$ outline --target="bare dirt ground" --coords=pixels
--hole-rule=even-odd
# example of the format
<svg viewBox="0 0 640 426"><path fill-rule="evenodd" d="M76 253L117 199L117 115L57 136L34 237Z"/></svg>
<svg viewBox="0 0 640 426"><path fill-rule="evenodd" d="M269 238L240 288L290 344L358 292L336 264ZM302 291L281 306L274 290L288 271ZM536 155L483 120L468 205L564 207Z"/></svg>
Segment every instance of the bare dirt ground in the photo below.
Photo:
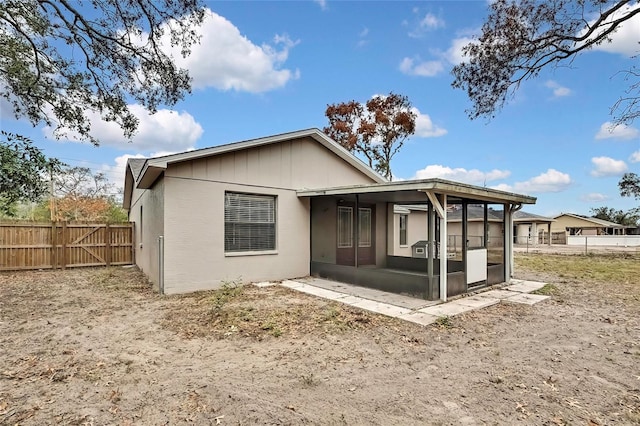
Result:
<svg viewBox="0 0 640 426"><path fill-rule="evenodd" d="M640 284L637 280L639 259L630 259L630 274L612 281L554 275L538 265L539 273L521 266L520 277L551 282L546 290L553 298L532 307L502 304L422 327L321 300L279 287L257 288L252 286L184 296L161 297L151 292L141 274L135 268L122 268L8 273L0 274L0 424L236 424L463 425L499 424L582 425L640 424ZM521 263L547 265L554 261L530 255Z"/></svg>

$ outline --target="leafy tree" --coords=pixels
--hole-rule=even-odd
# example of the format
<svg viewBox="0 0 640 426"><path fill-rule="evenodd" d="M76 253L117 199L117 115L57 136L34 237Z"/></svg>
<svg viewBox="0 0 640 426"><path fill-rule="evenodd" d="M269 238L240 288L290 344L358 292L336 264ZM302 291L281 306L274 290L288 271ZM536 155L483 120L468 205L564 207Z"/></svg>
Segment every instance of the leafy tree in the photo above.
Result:
<svg viewBox="0 0 640 426"><path fill-rule="evenodd" d="M117 199L114 195L114 184L108 181L107 177L101 172L94 173L87 167L67 167L54 176L55 211L54 216L56 220L79 221L102 221L117 222L126 220L126 214L118 205Z"/></svg>
<svg viewBox="0 0 640 426"><path fill-rule="evenodd" d="M364 106L356 101L328 105L325 114L329 121L329 125L323 129L325 133L351 152L362 154L367 160L369 165L389 180L392 180L391 160L403 145L405 140L415 132L416 113L412 109L412 105L406 96L391 93L385 96L377 95L368 100Z"/></svg>
<svg viewBox="0 0 640 426"><path fill-rule="evenodd" d="M637 226L638 221L640 218L640 211L637 209L632 209L626 212L622 210L617 210L613 208L605 207L591 208L592 217L608 221L626 226Z"/></svg>
<svg viewBox="0 0 640 426"><path fill-rule="evenodd" d="M632 196L639 200L640 200L640 176L634 173L625 173L618 184L620 191L621 195L624 196L630 197Z"/></svg>
<svg viewBox="0 0 640 426"><path fill-rule="evenodd" d="M199 0L74 0L1 0L0 5L0 95L12 105L14 116L27 118L34 126L43 122L56 128L56 136L61 136L64 128L68 129L81 139L98 145L99 138L91 133L91 125L85 111L100 113L104 120L116 122L121 126L125 137L132 138L139 121L128 109L127 99L132 98L153 113L160 104L173 105L190 91L190 78L185 70L177 68L173 61L162 49L163 43L170 41L171 45L180 47L182 55L188 55L191 46L199 39L194 29L202 22L204 11Z"/></svg>
<svg viewBox="0 0 640 426"><path fill-rule="evenodd" d="M17 214L16 205L17 201L39 201L48 191L48 174L59 171L62 164L57 160L47 158L28 138L3 131L0 134L0 213L7 216L13 216Z"/></svg>
<svg viewBox="0 0 640 426"><path fill-rule="evenodd" d="M635 7L637 1L586 0L582 1L564 0L545 1L533 0L496 0L490 3L490 13L482 28L482 34L477 40L465 46L462 51L469 60L456 66L452 70L454 78L453 87L465 90L474 105L467 112L472 119L482 116L492 116L503 107L505 100L515 92L523 81L537 77L541 70L551 67L569 65L578 55L595 46L611 41L612 34L626 21L640 13L640 7ZM635 66L625 72L631 86L612 108L615 123L629 123L640 115L640 70Z"/></svg>

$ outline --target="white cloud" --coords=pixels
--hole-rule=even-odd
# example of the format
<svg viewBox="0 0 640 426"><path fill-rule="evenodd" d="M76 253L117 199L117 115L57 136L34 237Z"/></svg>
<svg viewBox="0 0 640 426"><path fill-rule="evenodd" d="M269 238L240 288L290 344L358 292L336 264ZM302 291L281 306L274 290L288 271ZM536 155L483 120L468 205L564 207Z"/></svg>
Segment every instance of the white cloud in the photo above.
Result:
<svg viewBox="0 0 640 426"><path fill-rule="evenodd" d="M510 192L523 193L527 194L534 193L560 192L569 187L572 183L570 175L553 169L548 169L547 171L526 181L520 182L516 182L514 185L502 184L494 186L492 188Z"/></svg>
<svg viewBox="0 0 640 426"><path fill-rule="evenodd" d="M570 95L572 93L570 89L566 87L562 86L555 81L553 80L547 80L549 81L545 82L545 87L552 89L554 97L559 98L557 97L562 97Z"/></svg>
<svg viewBox="0 0 640 426"><path fill-rule="evenodd" d="M177 65L188 70L193 80L193 88L201 88L212 87L221 90L232 90L259 93L283 87L291 80L299 78L299 71L281 68L288 57L290 49L297 45L300 41L293 41L286 35L276 35L270 44L256 45L240 33L239 29L224 17L208 10L203 23L196 31L201 35L200 43L192 46L191 54L183 59L179 47L170 47L168 35L163 39L164 49L174 57ZM319 2L322 8L326 2Z"/></svg>
<svg viewBox="0 0 640 426"><path fill-rule="evenodd" d="M447 61L454 65L469 61L468 58L464 56L462 51L463 47L475 41L470 37L460 37L452 40L451 47L443 54Z"/></svg>
<svg viewBox="0 0 640 426"><path fill-rule="evenodd" d="M591 171L591 175L595 177L619 176L627 171L627 166L625 162L621 160L616 160L609 157L602 156L600 157L593 157L591 160L595 168Z"/></svg>
<svg viewBox="0 0 640 426"><path fill-rule="evenodd" d="M408 33L409 37L415 38L419 38L425 35L426 32L440 28L445 28L445 22L444 20L429 12L424 15L424 17L420 18L417 23L414 23L414 28ZM412 13L417 14L420 12L415 7ZM406 20L402 24L408 26L409 24Z"/></svg>
<svg viewBox="0 0 640 426"><path fill-rule="evenodd" d="M369 30L366 26L358 35L359 41L358 39L357 46L360 47L365 46L369 41L367 37L369 33Z"/></svg>
<svg viewBox="0 0 640 426"><path fill-rule="evenodd" d="M104 172L110 182L114 184L116 188L124 188L124 182L126 166L128 159L133 158L149 158L170 155L176 153L175 151L157 151L151 153L148 155L144 155L140 153L136 154L126 154L119 156L114 159L114 164L103 164L100 171ZM195 148L191 147L185 151L190 151Z"/></svg>
<svg viewBox="0 0 640 426"><path fill-rule="evenodd" d="M135 104L128 107L139 120L138 130L132 139L132 143L128 144L124 137L121 129L116 123L103 121L98 113L89 111L87 116L91 122L91 133L100 139L101 144L121 149L135 149L143 151L154 150L183 151L195 145L196 141L201 137L203 130L200 124L188 113L165 109L158 110L155 114L151 115L140 105ZM59 133L62 139L72 141L81 141L77 134L62 129ZM55 133L52 127L47 126L42 130L46 137L55 138Z"/></svg>
<svg viewBox="0 0 640 426"><path fill-rule="evenodd" d="M423 114L415 107L413 107L412 110L416 115L416 130L414 135L417 137L421 137L425 138L432 137L438 137L447 134L447 130L436 125L432 121L428 114Z"/></svg>
<svg viewBox="0 0 640 426"><path fill-rule="evenodd" d="M588 194L583 194L580 198L582 201L587 202L600 202L608 200L610 198L608 195L599 193L586 193Z"/></svg>
<svg viewBox="0 0 640 426"><path fill-rule="evenodd" d="M406 57L401 61L399 67L400 71L408 75L431 77L435 76L444 71L444 67L441 61L438 60L434 61L422 61L417 57L414 59Z"/></svg>
<svg viewBox="0 0 640 426"><path fill-rule="evenodd" d="M468 170L464 168L452 168L441 165L429 165L423 169L419 170L415 173L414 179L419 179L438 178L478 185L483 185L489 181L504 179L510 176L511 172L506 170L501 170L495 169L488 172L483 172L477 169Z"/></svg>
<svg viewBox="0 0 640 426"><path fill-rule="evenodd" d="M320 7L322 10L326 10L327 8L327 1L325 0L314 0Z"/></svg>
<svg viewBox="0 0 640 426"><path fill-rule="evenodd" d="M463 47L475 40L471 38L464 36L452 40L450 48L444 52L435 50L434 54L439 58L434 60L424 61L418 56L412 58L404 57L399 66L400 71L407 75L411 75L427 77L432 77L444 72L446 64L455 65L469 60L462 53Z"/></svg>
<svg viewBox="0 0 640 426"><path fill-rule="evenodd" d="M595 139L618 139L627 140L636 138L640 135L640 131L634 127L628 126L624 124L619 124L615 125L611 122L607 121L608 122L603 123L595 136Z"/></svg>
<svg viewBox="0 0 640 426"><path fill-rule="evenodd" d="M420 20L419 27L427 29L434 29L441 28L445 26L445 21L431 13L427 13L421 21Z"/></svg>
<svg viewBox="0 0 640 426"><path fill-rule="evenodd" d="M640 45L638 42L640 39L640 14L639 14L622 23L615 32L610 35L611 41L610 43L605 42L593 48L594 50L605 51L605 52L621 54L627 56L633 56L640 53ZM640 5L636 1L635 4L626 6L616 13L612 14L609 18L609 22L617 19L633 10L638 8ZM592 25L595 21L591 21L588 25Z"/></svg>
<svg viewBox="0 0 640 426"><path fill-rule="evenodd" d="M629 161L632 163L636 163L640 162L640 150L631 154Z"/></svg>

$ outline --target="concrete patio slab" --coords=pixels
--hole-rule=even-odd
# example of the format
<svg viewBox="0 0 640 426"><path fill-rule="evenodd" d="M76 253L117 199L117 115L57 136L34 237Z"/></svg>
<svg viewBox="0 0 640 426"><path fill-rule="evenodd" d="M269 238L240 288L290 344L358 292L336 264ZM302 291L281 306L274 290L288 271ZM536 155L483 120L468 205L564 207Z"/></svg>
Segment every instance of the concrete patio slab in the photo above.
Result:
<svg viewBox="0 0 640 426"><path fill-rule="evenodd" d="M387 303L409 309L418 309L434 305L440 303L437 301L428 301L414 297L391 293L359 286L317 278L308 278L300 281L306 284L315 286L334 291L345 293L366 299L372 300L383 303Z"/></svg>
<svg viewBox="0 0 640 426"><path fill-rule="evenodd" d="M305 285L304 283L296 281L289 280L285 280L280 283L282 286L293 289L296 289Z"/></svg>
<svg viewBox="0 0 640 426"><path fill-rule="evenodd" d="M494 305L500 303L500 299L487 297L471 296L473 297L466 297L459 299L454 302L455 303L463 305L468 306L475 309L479 309Z"/></svg>
<svg viewBox="0 0 640 426"><path fill-rule="evenodd" d="M346 295L346 296L338 300L340 303L344 303L350 305L355 305L355 304L363 301L364 299L360 297L350 295Z"/></svg>
<svg viewBox="0 0 640 426"><path fill-rule="evenodd" d="M548 296L527 294L528 292L537 290L545 285L545 283L522 280L511 280L509 287L482 292L472 296L464 297L445 303L438 301L428 301L413 297L386 292L345 283L317 278L303 278L298 280L287 280L280 283L282 286L315 296L342 303L376 313L404 320L425 326L434 323L439 317L452 316L497 304L501 302L532 305L550 297ZM269 286L274 284L267 282L255 284L261 286Z"/></svg>
<svg viewBox="0 0 640 426"><path fill-rule="evenodd" d="M522 293L514 296L508 297L510 298L503 299L503 302L508 303L515 303L520 304L533 305L547 299L551 296L541 295L534 295L532 294Z"/></svg>
<svg viewBox="0 0 640 426"><path fill-rule="evenodd" d="M288 287L302 292L331 300L336 300L341 299L347 296L346 294L330 290L328 290L310 285L304 285L293 287Z"/></svg>
<svg viewBox="0 0 640 426"><path fill-rule="evenodd" d="M478 297L503 299L520 294L522 293L512 291L502 290L491 290L489 291L477 294Z"/></svg>
<svg viewBox="0 0 640 426"><path fill-rule="evenodd" d="M417 311L438 317L447 316L452 316L473 310L471 307L459 304L454 301L452 302L444 303L439 305L428 307Z"/></svg>
<svg viewBox="0 0 640 426"><path fill-rule="evenodd" d="M538 290L547 284L542 282L528 281L521 281L503 288L509 291L514 291L522 293L529 293ZM513 279L511 282L513 283Z"/></svg>
<svg viewBox="0 0 640 426"><path fill-rule="evenodd" d="M424 326L429 325L437 321L438 317L436 316L416 311L414 311L407 314L399 316L398 318L404 320L418 324Z"/></svg>
<svg viewBox="0 0 640 426"><path fill-rule="evenodd" d="M401 307L369 300L363 298L362 301L353 304L352 306L378 313L393 317L399 317L413 312L409 309Z"/></svg>

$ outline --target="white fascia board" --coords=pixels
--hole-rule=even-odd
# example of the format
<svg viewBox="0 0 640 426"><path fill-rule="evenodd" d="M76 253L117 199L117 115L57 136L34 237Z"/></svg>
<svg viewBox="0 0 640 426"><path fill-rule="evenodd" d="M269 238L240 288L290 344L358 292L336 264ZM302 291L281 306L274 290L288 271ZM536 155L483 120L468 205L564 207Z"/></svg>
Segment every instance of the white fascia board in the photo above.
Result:
<svg viewBox="0 0 640 426"><path fill-rule="evenodd" d="M299 197L311 196L361 194L401 191L409 191L432 192L457 197L468 198L497 203L535 204L537 198L529 196L456 182L439 179L425 179L420 180L389 182L377 184L359 185L296 191Z"/></svg>

